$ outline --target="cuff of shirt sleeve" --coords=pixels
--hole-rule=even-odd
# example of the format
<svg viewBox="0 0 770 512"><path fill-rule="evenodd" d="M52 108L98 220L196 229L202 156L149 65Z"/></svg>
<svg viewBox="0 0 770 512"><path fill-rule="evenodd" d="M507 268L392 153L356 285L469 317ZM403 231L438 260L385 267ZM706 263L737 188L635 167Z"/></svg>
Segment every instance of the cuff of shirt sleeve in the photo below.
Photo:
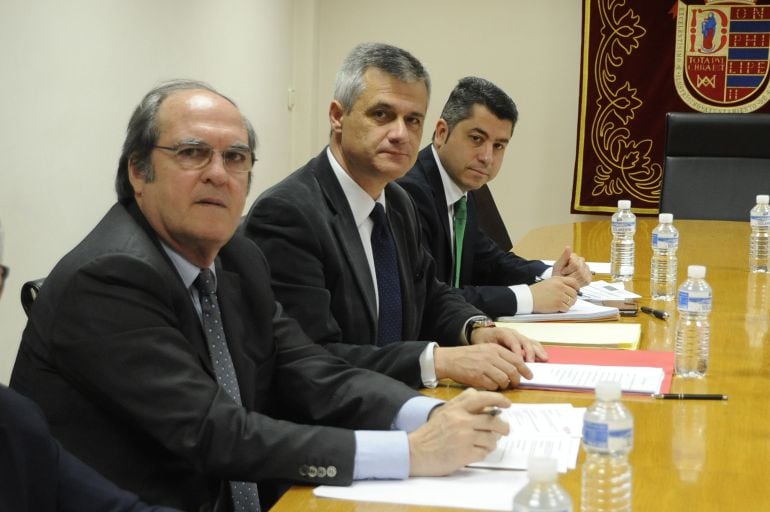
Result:
<svg viewBox="0 0 770 512"><path fill-rule="evenodd" d="M546 279L552 277L553 273L553 266L548 266L539 277L542 279Z"/></svg>
<svg viewBox="0 0 770 512"><path fill-rule="evenodd" d="M435 342L429 342L428 344L419 357L419 361L421 373L421 378L423 386L427 388L437 388L438 382L435 369L434 354L435 348L439 345Z"/></svg>
<svg viewBox="0 0 770 512"><path fill-rule="evenodd" d="M517 301L516 314L531 314L533 311L533 298L532 293L528 285L523 284L521 285L516 285L508 287L515 294Z"/></svg>
<svg viewBox="0 0 770 512"><path fill-rule="evenodd" d="M353 480L378 479L406 479L409 475L409 446L406 432L400 431L355 431L356 449L353 476Z"/></svg>
<svg viewBox="0 0 770 512"><path fill-rule="evenodd" d="M407 432L411 432L415 430L425 423L426 423L431 412L436 406L444 403L443 401L425 396L417 396L410 399L402 406L397 415L393 424L393 429Z"/></svg>

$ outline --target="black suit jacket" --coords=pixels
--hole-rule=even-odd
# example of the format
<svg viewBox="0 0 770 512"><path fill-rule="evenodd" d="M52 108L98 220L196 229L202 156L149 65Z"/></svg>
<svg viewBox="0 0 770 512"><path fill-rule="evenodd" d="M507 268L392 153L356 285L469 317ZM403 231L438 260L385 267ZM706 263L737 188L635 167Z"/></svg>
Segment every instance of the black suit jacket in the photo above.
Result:
<svg viewBox="0 0 770 512"><path fill-rule="evenodd" d="M525 259L502 249L480 229L473 192L468 193L467 209L468 213L464 238L460 275L460 291L467 301L493 317L516 314L517 304L515 295L507 286L519 284L533 284L535 280L547 267L542 261ZM423 240L436 262L438 277L448 283L453 283L453 250L445 194L438 166L429 145L420 152L415 166L398 182L411 196L417 206L423 231Z"/></svg>
<svg viewBox="0 0 770 512"><path fill-rule="evenodd" d="M236 405L215 381L201 324L185 286L135 204L114 206L84 241L60 261L48 277L27 321L10 384L37 402L46 414L55 437L68 449L117 484L135 492L148 502L166 504L189 510L225 510L226 480L282 479L320 484L350 484L355 447L353 428L388 430L402 404L417 393L392 379L352 367L310 341L274 300L266 261L254 243L236 234L220 252L216 262L218 298L244 406Z"/></svg>
<svg viewBox="0 0 770 512"><path fill-rule="evenodd" d="M384 373L416 387L420 385L419 356L427 342L404 342L377 348L377 310L372 278L359 234L348 202L324 150L304 166L260 196L251 209L244 224L245 234L256 241L271 263L273 290L289 315L297 319L310 338L356 365ZM462 345L462 328L467 319L482 312L469 305L435 277L435 265L420 243L421 231L414 206L406 193L396 183L385 187L387 216L394 235L400 270L403 311L403 340L435 340L442 345Z"/></svg>
<svg viewBox="0 0 770 512"><path fill-rule="evenodd" d="M42 412L34 403L10 389L0 385L0 465L2 469L0 481L0 511L15 512L175 512L169 508L149 506L141 502L135 494L123 491L66 451L51 435Z"/></svg>

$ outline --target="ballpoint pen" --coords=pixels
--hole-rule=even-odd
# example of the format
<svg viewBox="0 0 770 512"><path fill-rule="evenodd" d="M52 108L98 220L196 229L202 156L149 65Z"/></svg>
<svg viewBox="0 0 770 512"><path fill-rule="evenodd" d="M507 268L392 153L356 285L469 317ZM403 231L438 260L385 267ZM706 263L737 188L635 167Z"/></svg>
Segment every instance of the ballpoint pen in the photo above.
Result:
<svg viewBox="0 0 770 512"><path fill-rule="evenodd" d="M669 316L667 312L660 310L651 308L647 306L641 306L641 311L645 313L650 314L657 318L662 320L666 320Z"/></svg>
<svg viewBox="0 0 770 512"><path fill-rule="evenodd" d="M691 400L727 400L729 396L722 394L687 393L658 393L650 395L652 398L659 399Z"/></svg>

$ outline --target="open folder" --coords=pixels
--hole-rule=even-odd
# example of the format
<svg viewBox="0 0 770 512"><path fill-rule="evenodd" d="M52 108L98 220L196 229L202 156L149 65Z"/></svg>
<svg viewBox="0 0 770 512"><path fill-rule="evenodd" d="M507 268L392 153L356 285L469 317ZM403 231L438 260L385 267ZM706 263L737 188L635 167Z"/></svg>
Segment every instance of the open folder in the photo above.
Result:
<svg viewBox="0 0 770 512"><path fill-rule="evenodd" d="M619 316L619 309L615 307L606 306L593 303L578 298L569 310L565 312L545 313L519 314L512 316L499 317L496 321L505 322L532 322L555 321L594 321L617 320Z"/></svg>
<svg viewBox="0 0 770 512"><path fill-rule="evenodd" d="M639 344L642 326L638 323L598 323L522 322L497 322L496 325L513 329L528 337L545 344L573 346L584 346L636 350Z"/></svg>

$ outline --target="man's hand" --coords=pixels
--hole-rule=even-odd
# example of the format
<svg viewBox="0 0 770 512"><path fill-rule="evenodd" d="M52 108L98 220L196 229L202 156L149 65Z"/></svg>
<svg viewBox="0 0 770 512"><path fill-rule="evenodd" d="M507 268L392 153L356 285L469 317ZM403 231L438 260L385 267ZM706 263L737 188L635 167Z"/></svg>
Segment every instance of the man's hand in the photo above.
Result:
<svg viewBox="0 0 770 512"><path fill-rule="evenodd" d="M508 425L497 416L485 414L485 410L495 406L505 408L510 407L510 401L500 393L480 392L469 388L453 399L435 410L427 423L408 435L410 458L410 476L445 476L470 463L482 460L496 448L498 437L509 434Z"/></svg>
<svg viewBox="0 0 770 512"><path fill-rule="evenodd" d="M543 361L547 361L548 357L547 353L540 343L525 336L512 329L497 327L487 327L472 330L470 343L474 345L481 345L487 343L502 345L528 362ZM526 373L520 372L525 378L531 378L531 373L527 367Z"/></svg>
<svg viewBox="0 0 770 512"><path fill-rule="evenodd" d="M555 276L529 286L533 299L533 311L536 313L543 313L566 312L575 303L579 286L577 281L571 277L562 277Z"/></svg>
<svg viewBox="0 0 770 512"><path fill-rule="evenodd" d="M514 387L519 384L522 374L526 378L531 378L531 372L524 362L522 356L513 352L504 346L493 343L456 347L437 347L434 352L434 362L437 379L449 378L459 383L492 391Z"/></svg>
<svg viewBox="0 0 770 512"><path fill-rule="evenodd" d="M555 262L552 269L552 276L561 276L574 278L577 282L578 288L586 285L590 283L592 279L592 274L586 263L584 258L572 252L571 247L566 246L564 251L560 257Z"/></svg>

